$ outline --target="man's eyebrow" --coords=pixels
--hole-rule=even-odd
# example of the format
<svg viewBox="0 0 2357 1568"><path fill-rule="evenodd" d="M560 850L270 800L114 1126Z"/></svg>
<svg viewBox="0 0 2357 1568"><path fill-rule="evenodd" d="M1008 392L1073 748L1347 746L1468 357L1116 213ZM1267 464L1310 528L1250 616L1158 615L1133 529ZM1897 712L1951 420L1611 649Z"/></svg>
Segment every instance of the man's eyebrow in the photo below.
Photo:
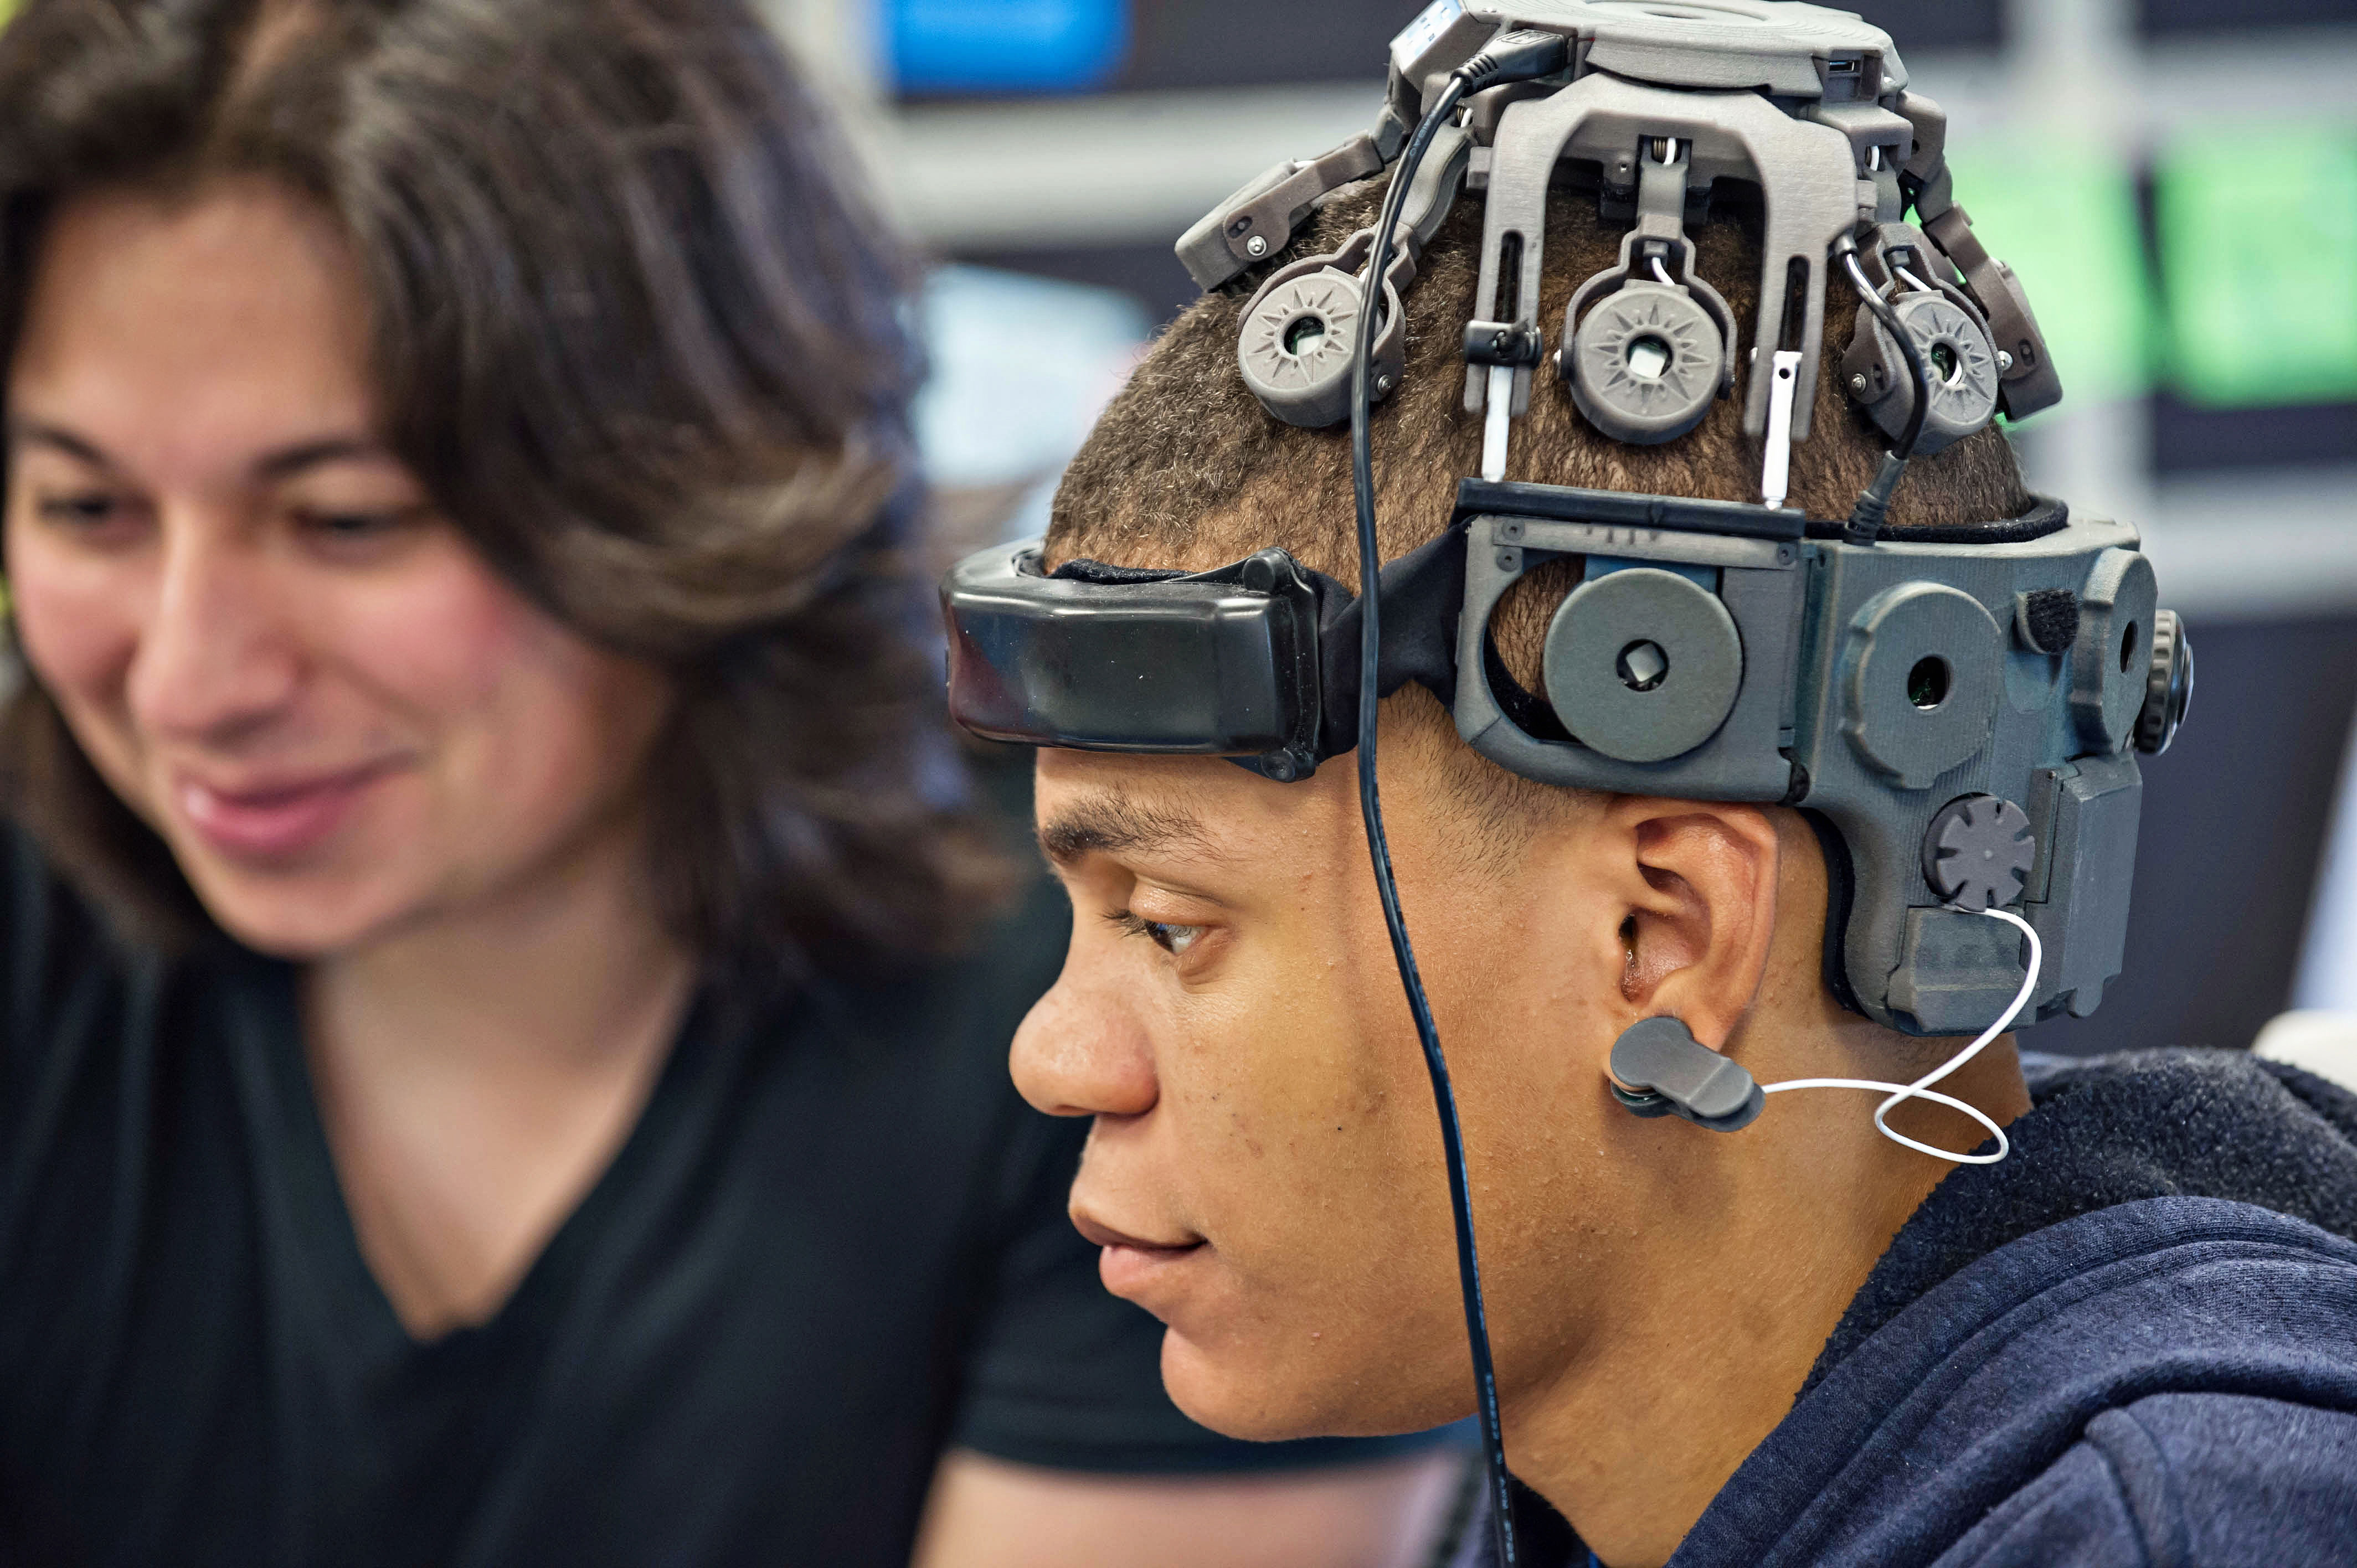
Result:
<svg viewBox="0 0 2357 1568"><path fill-rule="evenodd" d="M1102 795L1083 799L1061 809L1039 825L1038 839L1042 851L1052 863L1066 866L1092 854L1119 854L1177 849L1206 855L1213 854L1211 841L1199 819L1183 811L1148 806L1120 796Z"/></svg>

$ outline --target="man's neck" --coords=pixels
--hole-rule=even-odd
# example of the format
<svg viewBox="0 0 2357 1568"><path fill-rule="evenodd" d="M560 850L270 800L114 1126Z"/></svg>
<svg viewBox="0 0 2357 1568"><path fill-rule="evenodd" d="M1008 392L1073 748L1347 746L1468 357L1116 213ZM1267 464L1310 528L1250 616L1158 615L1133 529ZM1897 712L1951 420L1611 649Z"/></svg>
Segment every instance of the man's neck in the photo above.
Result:
<svg viewBox="0 0 2357 1568"><path fill-rule="evenodd" d="M1663 1173L1626 1249L1616 1256L1577 1355L1551 1379L1514 1398L1506 1412L1509 1455L1516 1474L1562 1510L1609 1568L1641 1568L1663 1563L1736 1469L1788 1413L1822 1348L1900 1227L1953 1166L1906 1150L1874 1133L1866 1095L1831 1091L1787 1097L1715 1160ZM2005 1040L1941 1086L2005 1123L2029 1108L2015 1052ZM1927 1142L1975 1141L1953 1115L1904 1107L1893 1124Z"/></svg>

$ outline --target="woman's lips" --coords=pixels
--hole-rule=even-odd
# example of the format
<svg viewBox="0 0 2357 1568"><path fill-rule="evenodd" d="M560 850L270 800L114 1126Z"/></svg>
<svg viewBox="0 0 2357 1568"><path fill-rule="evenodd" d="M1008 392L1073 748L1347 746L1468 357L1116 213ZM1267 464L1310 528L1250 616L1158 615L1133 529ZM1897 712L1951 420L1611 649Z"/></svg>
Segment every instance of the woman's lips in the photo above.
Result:
<svg viewBox="0 0 2357 1568"><path fill-rule="evenodd" d="M331 774L249 782L233 789L183 776L174 784L174 800L180 814L210 846L232 857L278 859L298 854L324 842L346 822L365 790L390 771L390 765L379 763Z"/></svg>
<svg viewBox="0 0 2357 1568"><path fill-rule="evenodd" d="M1207 1244L1200 1237L1174 1242L1158 1242L1129 1235L1075 1210L1071 1219L1082 1236L1101 1248L1100 1279L1109 1292L1160 1313L1157 1299L1170 1290L1173 1273L1204 1252Z"/></svg>

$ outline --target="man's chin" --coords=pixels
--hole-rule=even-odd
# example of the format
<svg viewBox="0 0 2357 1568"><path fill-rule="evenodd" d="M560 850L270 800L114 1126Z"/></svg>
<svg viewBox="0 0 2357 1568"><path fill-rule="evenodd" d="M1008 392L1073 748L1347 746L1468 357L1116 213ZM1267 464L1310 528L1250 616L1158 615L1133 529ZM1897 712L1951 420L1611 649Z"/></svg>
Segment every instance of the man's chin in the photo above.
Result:
<svg viewBox="0 0 2357 1568"><path fill-rule="evenodd" d="M1464 1391L1464 1410L1453 1409L1447 1398L1428 1391L1419 1398L1405 1368L1380 1369L1354 1358L1346 1362L1340 1348L1316 1348L1302 1356L1279 1356L1272 1347L1207 1348L1175 1329L1166 1329L1160 1358L1165 1388L1178 1409L1192 1421L1223 1435L1243 1441L1275 1442L1322 1436L1370 1437L1424 1431L1470 1412L1470 1390Z"/></svg>

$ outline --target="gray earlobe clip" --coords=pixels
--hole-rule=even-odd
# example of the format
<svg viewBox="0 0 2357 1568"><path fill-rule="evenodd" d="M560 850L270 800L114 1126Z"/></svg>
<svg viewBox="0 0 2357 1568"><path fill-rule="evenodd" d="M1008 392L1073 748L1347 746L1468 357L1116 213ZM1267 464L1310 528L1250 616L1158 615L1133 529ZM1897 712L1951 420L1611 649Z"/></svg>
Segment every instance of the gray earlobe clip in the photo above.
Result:
<svg viewBox="0 0 2357 1568"><path fill-rule="evenodd" d="M1712 1131L1733 1132L1749 1125L1764 1109L1765 1093L1743 1067L1698 1042L1682 1021L1671 1016L1642 1019L1621 1034L1611 1051L1609 1086L1615 1100L1636 1115L1649 1118L1673 1114Z"/></svg>

